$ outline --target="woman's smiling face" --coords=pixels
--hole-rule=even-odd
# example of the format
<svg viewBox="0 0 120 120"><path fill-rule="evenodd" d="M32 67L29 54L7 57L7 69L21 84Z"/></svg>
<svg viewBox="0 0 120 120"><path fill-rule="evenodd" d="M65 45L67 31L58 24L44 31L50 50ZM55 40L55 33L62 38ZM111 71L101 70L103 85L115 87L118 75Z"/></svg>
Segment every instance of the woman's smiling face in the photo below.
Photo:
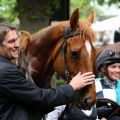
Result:
<svg viewBox="0 0 120 120"><path fill-rule="evenodd" d="M108 66L108 75L109 77L112 81L120 79L120 63L114 63Z"/></svg>

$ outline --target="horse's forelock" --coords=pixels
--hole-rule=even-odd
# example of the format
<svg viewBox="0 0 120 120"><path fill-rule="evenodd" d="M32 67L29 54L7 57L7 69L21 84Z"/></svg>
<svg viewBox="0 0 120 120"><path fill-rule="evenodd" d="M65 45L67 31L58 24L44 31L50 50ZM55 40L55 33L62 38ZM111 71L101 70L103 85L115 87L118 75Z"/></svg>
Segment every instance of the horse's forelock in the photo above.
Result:
<svg viewBox="0 0 120 120"><path fill-rule="evenodd" d="M83 34L79 34L82 35L86 38L84 39L88 39L92 41L93 43L95 40L95 34L86 21L80 21L79 24L79 32Z"/></svg>

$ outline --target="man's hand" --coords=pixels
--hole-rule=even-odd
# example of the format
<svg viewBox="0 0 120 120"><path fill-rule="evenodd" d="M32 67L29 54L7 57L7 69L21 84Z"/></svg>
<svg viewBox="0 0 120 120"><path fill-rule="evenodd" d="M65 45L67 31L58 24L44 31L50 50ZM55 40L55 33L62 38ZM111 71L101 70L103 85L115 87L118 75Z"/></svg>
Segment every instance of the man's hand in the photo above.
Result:
<svg viewBox="0 0 120 120"><path fill-rule="evenodd" d="M94 76L92 72L88 72L81 74L81 72L79 72L71 81L69 84L73 87L75 91L78 90L79 90L83 88L88 85L93 84L95 79L95 74Z"/></svg>

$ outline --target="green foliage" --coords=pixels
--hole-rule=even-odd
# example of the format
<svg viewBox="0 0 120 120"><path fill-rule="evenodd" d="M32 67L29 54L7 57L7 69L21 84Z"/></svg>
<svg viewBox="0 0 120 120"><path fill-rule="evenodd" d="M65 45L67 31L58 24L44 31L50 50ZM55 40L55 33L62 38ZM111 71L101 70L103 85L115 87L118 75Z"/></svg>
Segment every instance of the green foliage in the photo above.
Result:
<svg viewBox="0 0 120 120"><path fill-rule="evenodd" d="M89 5L89 0L71 0L71 11L72 13L75 7L80 8L80 9L82 12L84 8L85 10L86 6L88 9Z"/></svg>
<svg viewBox="0 0 120 120"><path fill-rule="evenodd" d="M0 17L5 19L6 22L15 24L18 19L18 15L23 15L21 14L27 10L32 11L32 10L31 6L26 6L28 7L21 9L23 10L18 11L17 4L17 0L0 0ZM53 10L55 10L59 8L60 6L60 1L62 0L47 0L49 1L44 1L46 5L46 7L44 11L45 16L49 16L53 14ZM38 16L33 16L30 18L35 20L40 17Z"/></svg>
<svg viewBox="0 0 120 120"><path fill-rule="evenodd" d="M52 86L58 86L66 83L65 82L57 73L55 73L52 78L52 83L51 81Z"/></svg>
<svg viewBox="0 0 120 120"><path fill-rule="evenodd" d="M116 7L120 8L120 0L97 0L98 2L98 4L102 5L106 4L110 6L114 4L116 5Z"/></svg>
<svg viewBox="0 0 120 120"><path fill-rule="evenodd" d="M88 13L90 10L91 9L95 11L96 16L104 15L105 11L104 11L98 7L98 6L102 5L100 6L105 5L109 5L107 6L115 5L116 7L117 9L117 7L120 8L120 0L70 0L71 2L71 14L74 9L79 8L80 12L80 18L85 19L86 18Z"/></svg>
<svg viewBox="0 0 120 120"><path fill-rule="evenodd" d="M50 0L50 4L48 4L46 11L48 14L46 15L50 16L53 15L54 11L55 11L60 8L60 6L61 0L51 0L53 1Z"/></svg>
<svg viewBox="0 0 120 120"><path fill-rule="evenodd" d="M6 22L11 23L15 23L16 22L18 13L15 11L16 4L16 0L0 0L0 17L4 18Z"/></svg>
<svg viewBox="0 0 120 120"><path fill-rule="evenodd" d="M64 80L63 80L56 80L55 82L57 87L58 86L66 83L65 82Z"/></svg>
<svg viewBox="0 0 120 120"><path fill-rule="evenodd" d="M52 0L52 4L51 2L52 6L54 6L55 9L58 9L60 6L60 0Z"/></svg>
<svg viewBox="0 0 120 120"><path fill-rule="evenodd" d="M80 10L80 18L85 19L87 15L89 10L91 9L95 9L95 11L100 11L94 7L96 6L91 6L90 4L91 2L95 3L93 2L97 1L99 5L104 5L106 4L110 6L110 5L114 4L117 6L115 7L120 7L120 0L70 0L70 4L71 8L70 12L72 13L75 8L79 8ZM16 3L17 5L17 0L0 0L0 17L5 19L7 22L11 23L15 23L17 20L18 14L21 15L23 14L21 13L24 12L27 9L25 8L21 10L22 12L19 11L20 12L19 14L16 6L17 6ZM61 0L52 0L52 3L51 0L46 0L48 1L44 1L45 3L43 4L46 4L46 7L44 11L45 15L48 15L49 16L53 14L53 11L57 10L58 8L59 10ZM32 19L37 19L37 16L33 16ZM27 6L28 8L31 6Z"/></svg>
<svg viewBox="0 0 120 120"><path fill-rule="evenodd" d="M71 14L73 11L74 10L77 8L79 8L80 12L80 18L85 19L86 19L87 14L88 16L88 11L91 9L93 9L91 5L90 7L90 0L71 0Z"/></svg>

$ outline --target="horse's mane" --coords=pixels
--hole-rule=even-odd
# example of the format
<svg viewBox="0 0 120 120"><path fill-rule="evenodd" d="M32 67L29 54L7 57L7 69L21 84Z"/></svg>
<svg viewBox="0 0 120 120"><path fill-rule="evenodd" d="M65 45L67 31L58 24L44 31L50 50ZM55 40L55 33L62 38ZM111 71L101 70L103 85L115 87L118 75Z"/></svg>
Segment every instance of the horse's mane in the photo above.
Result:
<svg viewBox="0 0 120 120"><path fill-rule="evenodd" d="M35 39L37 38L35 37L41 37L38 39L44 39L44 37L48 37L49 39L49 37L53 38L52 37L54 38L54 34L56 34L59 36L57 37L63 36L64 33L63 33L66 26L69 26L69 21L61 21L63 22L59 22L50 26L47 27L41 30L40 30L32 35L34 40ZM95 34L91 28L90 29L88 21L85 21L79 20L79 23L78 23L80 27L78 27L78 31L83 34L80 34L80 37L82 37L81 39L87 40L86 39L91 41L94 42L95 38Z"/></svg>

